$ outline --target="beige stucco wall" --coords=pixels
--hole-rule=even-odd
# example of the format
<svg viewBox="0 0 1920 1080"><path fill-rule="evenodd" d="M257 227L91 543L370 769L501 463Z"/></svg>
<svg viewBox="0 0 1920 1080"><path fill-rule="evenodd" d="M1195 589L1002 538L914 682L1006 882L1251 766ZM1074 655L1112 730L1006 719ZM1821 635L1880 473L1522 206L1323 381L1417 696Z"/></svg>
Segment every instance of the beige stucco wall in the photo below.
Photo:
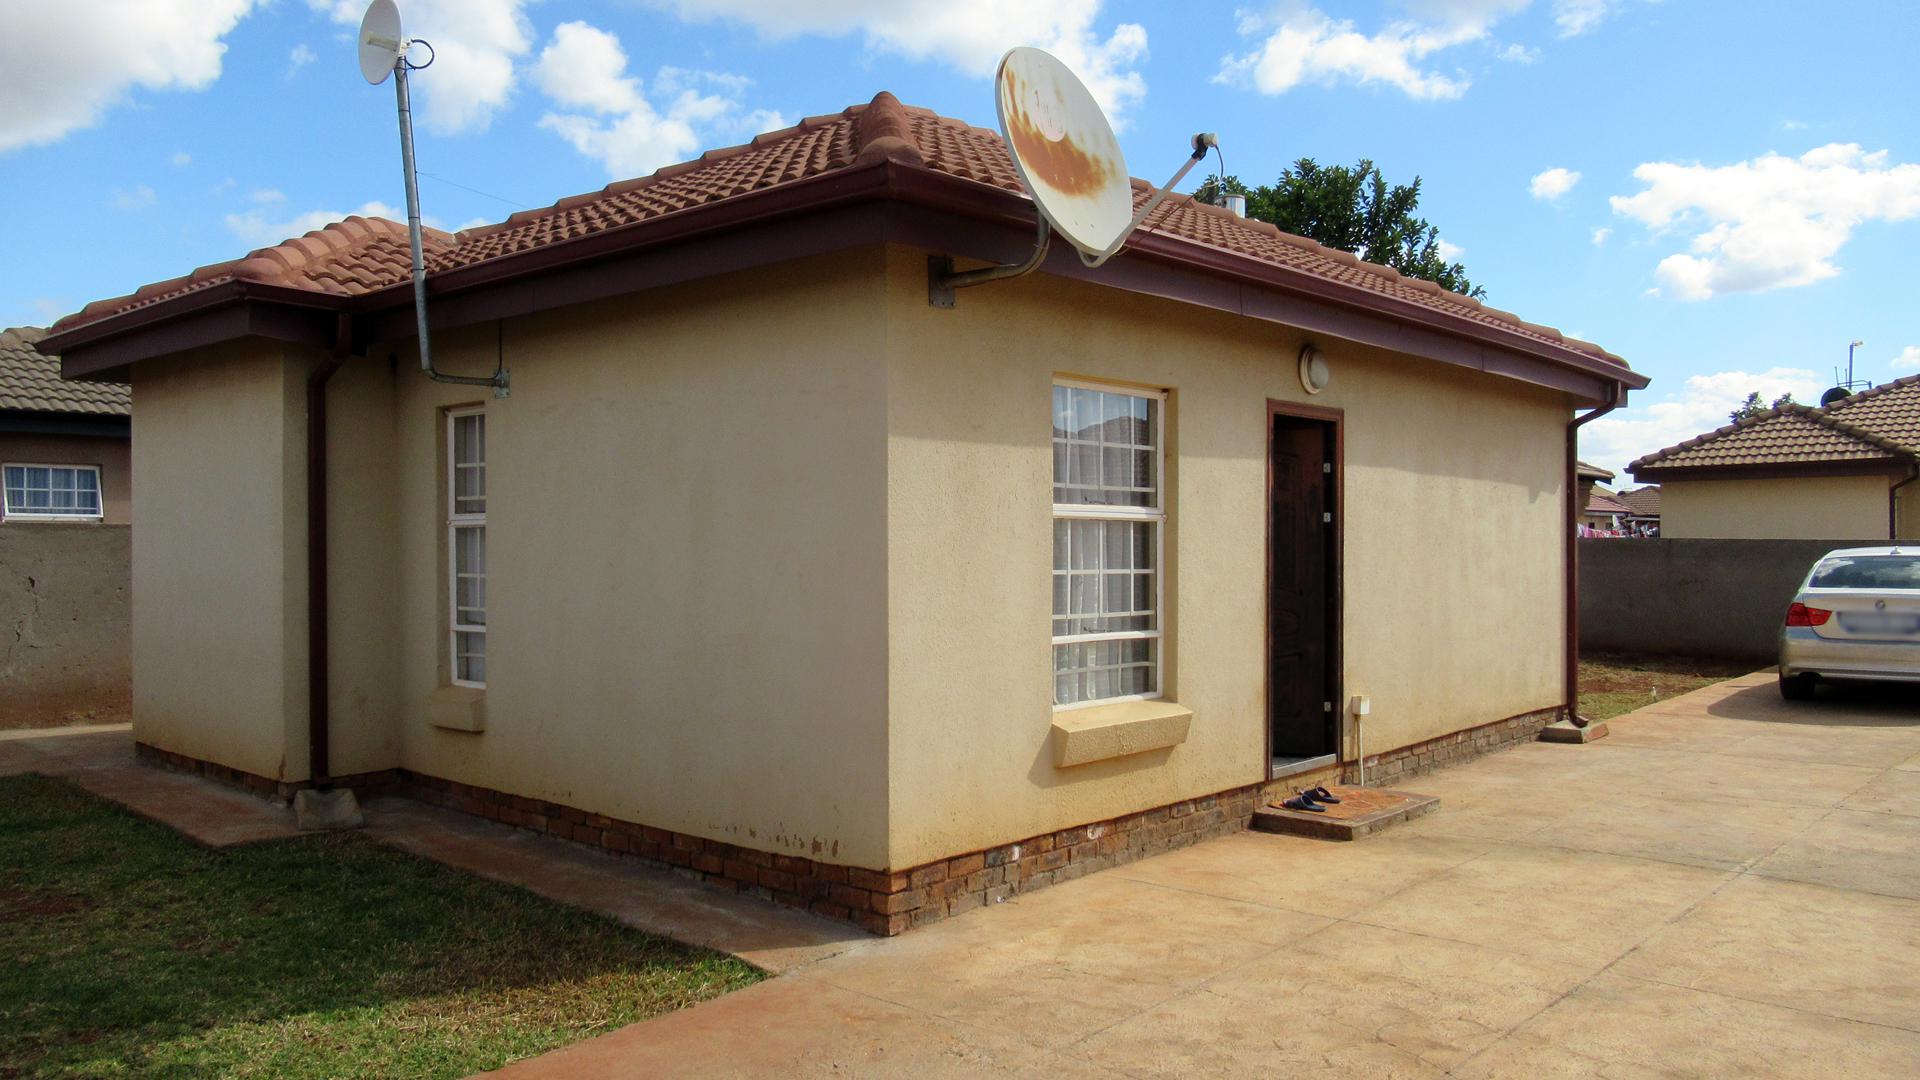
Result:
<svg viewBox="0 0 1920 1080"><path fill-rule="evenodd" d="M305 649L304 378L311 357L260 341L145 362L136 371L133 472L134 516L142 523L133 545L133 605L134 735L140 741L276 779L305 777L306 653Z"/></svg>
<svg viewBox="0 0 1920 1080"><path fill-rule="evenodd" d="M333 766L337 774L396 767L703 836L866 867L899 866L1264 779L1264 540L1267 398L1304 400L1293 369L1301 338L1284 328L1038 276L964 292L955 312L926 306L924 253L876 249L435 335L441 368L484 374L502 349L513 372L513 396L428 382L407 353L352 358L330 386ZM1313 404L1346 409L1344 695L1370 694L1369 754L1559 703L1563 437L1570 404L1561 395L1429 362L1323 340L1335 381ZM159 746L272 776L305 777L304 378L317 356L258 343L142 365L136 426L136 732ZM1057 372L1169 389L1166 691L1195 715L1180 746L1061 770L1051 765L1049 384ZM489 446L489 672L483 732L448 730L427 720L447 685L444 409L484 404ZM1473 507L1436 527L1408 527L1430 506Z"/></svg>
<svg viewBox="0 0 1920 1080"><path fill-rule="evenodd" d="M429 382L402 356L394 405L398 675L394 719L406 768L766 850L879 868L886 861L885 404L881 329L881 252L875 250L507 322L499 339L512 371L512 396ZM489 668L484 733L445 730L428 724L424 704L447 680L443 407L484 402L488 418ZM435 335L438 363L446 370L485 374L496 359L494 326Z"/></svg>
<svg viewBox="0 0 1920 1080"><path fill-rule="evenodd" d="M1890 479L1882 475L1720 480L1668 480L1661 482L1662 537L1667 538L1830 539L1882 539L1887 538Z"/></svg>
<svg viewBox="0 0 1920 1080"><path fill-rule="evenodd" d="M924 254L897 250L889 261L888 386L891 863L900 866L1265 779L1264 626L1267 399L1305 400L1294 369L1302 338L1285 328L1039 276L963 291L952 312L926 305ZM1570 407L1563 396L1339 341L1317 341L1333 368L1333 384L1311 403L1346 410L1345 693L1372 695L1365 737L1369 755L1561 702L1564 431ZM1166 691L1195 714L1184 745L1060 770L1050 759L1050 384L1056 373L1169 389ZM1414 526L1434 506L1463 508L1439 526Z"/></svg>
<svg viewBox="0 0 1920 1080"><path fill-rule="evenodd" d="M124 438L0 432L0 464L94 465L100 469L102 524L127 524L131 522L131 474L129 440ZM16 525L33 525L30 519L14 519Z"/></svg>

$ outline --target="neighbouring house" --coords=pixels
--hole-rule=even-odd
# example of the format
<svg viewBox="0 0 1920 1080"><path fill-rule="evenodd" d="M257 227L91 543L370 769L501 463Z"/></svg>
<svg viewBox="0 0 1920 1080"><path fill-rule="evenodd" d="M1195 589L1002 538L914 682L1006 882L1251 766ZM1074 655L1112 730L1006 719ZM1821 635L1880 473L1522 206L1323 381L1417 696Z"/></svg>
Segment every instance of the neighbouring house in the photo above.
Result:
<svg viewBox="0 0 1920 1080"><path fill-rule="evenodd" d="M0 729L125 720L131 693L129 628L130 522L132 511L130 447L131 388L113 381L62 381L59 359L36 348L47 331L24 326L0 331L0 625Z"/></svg>
<svg viewBox="0 0 1920 1080"><path fill-rule="evenodd" d="M1639 533L1657 535L1660 525L1660 489L1656 484L1615 492L1611 498L1628 508L1625 522Z"/></svg>
<svg viewBox="0 0 1920 1080"><path fill-rule="evenodd" d="M139 393L135 738L149 757L274 791L330 779L400 791L659 862L889 934L1012 893L1242 826L1267 787L1351 776L1363 744L1369 781L1383 781L1527 737L1568 710L1574 412L1618 400L1647 381L1600 348L1186 197L1168 201L1116 260L1092 271L1061 244L1034 275L947 292L943 260L1015 262L1032 250L1036 219L998 135L882 96L487 228L428 235L433 363L448 373L510 372L511 395L429 380L419 368L404 228L358 217L71 315L49 339L71 379L131 378ZM1475 509L1439 529L1410 528L1438 500ZM1313 347L1330 379L1310 393L1300 359Z"/></svg>
<svg viewBox="0 0 1920 1080"><path fill-rule="evenodd" d="M47 356L35 348L47 332L30 326L0 330L0 473L4 478L4 498L0 500L0 522L18 525L46 522L82 522L127 523L131 516L130 416L132 391L124 383L62 381L58 356Z"/></svg>
<svg viewBox="0 0 1920 1080"><path fill-rule="evenodd" d="M1817 407L1789 403L1645 456L1627 467L1637 480L1658 482L1662 537L1670 538L1839 539L1920 539L1920 408L1920 376L1911 376Z"/></svg>
<svg viewBox="0 0 1920 1080"><path fill-rule="evenodd" d="M1594 492L1597 487L1611 483L1616 475L1611 470L1583 461L1577 460L1575 469L1578 485L1578 504L1582 509L1580 524L1588 525L1586 509L1591 503Z"/></svg>
<svg viewBox="0 0 1920 1080"><path fill-rule="evenodd" d="M1596 485L1589 494L1584 508L1583 522L1589 529L1613 532L1623 530L1632 512L1631 508L1619 501L1615 493Z"/></svg>

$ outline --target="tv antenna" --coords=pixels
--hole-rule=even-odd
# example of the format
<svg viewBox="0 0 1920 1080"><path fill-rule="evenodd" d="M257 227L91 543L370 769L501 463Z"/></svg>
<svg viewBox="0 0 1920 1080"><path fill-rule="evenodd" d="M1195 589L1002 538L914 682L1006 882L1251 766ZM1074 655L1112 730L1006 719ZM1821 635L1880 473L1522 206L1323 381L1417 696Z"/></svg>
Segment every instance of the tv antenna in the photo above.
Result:
<svg viewBox="0 0 1920 1080"><path fill-rule="evenodd" d="M494 375L486 377L452 375L438 371L433 365L430 345L427 300L427 279L424 256L410 104L409 71L429 68L434 58L432 46L427 41L406 39L395 0L373 0L362 19L359 35L358 55L361 72L368 83L378 86L391 75L395 80L411 254L411 267L421 371L436 382L493 387L496 398L509 396L509 375L502 353ZM408 54L415 45L428 49L426 63L414 64Z"/></svg>
<svg viewBox="0 0 1920 1080"><path fill-rule="evenodd" d="M1870 380L1855 380L1854 375L1854 351L1865 343L1857 339L1850 342L1848 350L1848 360L1845 380L1840 379L1839 368L1835 367L1836 385L1821 395L1820 403L1823 408L1858 392L1858 388L1870 389L1873 385Z"/></svg>
<svg viewBox="0 0 1920 1080"><path fill-rule="evenodd" d="M1108 261L1218 140L1211 132L1191 136L1190 154L1172 178L1134 212L1131 176L1112 127L1090 92L1066 65L1044 50L1018 46L1004 54L996 74L996 101L1002 134L1020 180L1035 205L1038 232L1032 254L1023 262L955 272L951 255L930 258L929 302L938 308L954 307L954 290L1023 275L1037 268L1045 258L1055 231L1076 248L1085 267L1096 268Z"/></svg>

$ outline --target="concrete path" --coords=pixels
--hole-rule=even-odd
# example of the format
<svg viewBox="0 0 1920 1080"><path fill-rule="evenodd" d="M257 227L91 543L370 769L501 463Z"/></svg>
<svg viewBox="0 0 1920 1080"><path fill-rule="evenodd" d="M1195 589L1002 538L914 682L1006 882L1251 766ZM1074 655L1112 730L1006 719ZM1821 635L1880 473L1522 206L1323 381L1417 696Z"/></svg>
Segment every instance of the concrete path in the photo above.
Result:
<svg viewBox="0 0 1920 1080"><path fill-rule="evenodd" d="M1768 675L1749 676L1612 720L1612 736L1586 746L1533 744L1418 780L1412 787L1445 800L1440 812L1351 845L1246 833L1112 870L886 941L871 941L741 992L501 1070L512 1080L549 1077L1012 1075L1173 1077L1267 1075L1397 1077L1920 1076L1920 694L1901 692L1786 705Z"/></svg>

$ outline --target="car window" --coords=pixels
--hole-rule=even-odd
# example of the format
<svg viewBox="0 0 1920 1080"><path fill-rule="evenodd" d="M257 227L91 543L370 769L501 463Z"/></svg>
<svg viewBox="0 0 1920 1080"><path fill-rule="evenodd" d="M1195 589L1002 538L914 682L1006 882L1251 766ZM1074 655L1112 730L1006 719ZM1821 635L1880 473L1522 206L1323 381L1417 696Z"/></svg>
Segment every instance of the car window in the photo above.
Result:
<svg viewBox="0 0 1920 1080"><path fill-rule="evenodd" d="M1900 555L1877 555L1829 558L1815 568L1809 585L1814 588L1843 589L1920 589L1920 556Z"/></svg>

